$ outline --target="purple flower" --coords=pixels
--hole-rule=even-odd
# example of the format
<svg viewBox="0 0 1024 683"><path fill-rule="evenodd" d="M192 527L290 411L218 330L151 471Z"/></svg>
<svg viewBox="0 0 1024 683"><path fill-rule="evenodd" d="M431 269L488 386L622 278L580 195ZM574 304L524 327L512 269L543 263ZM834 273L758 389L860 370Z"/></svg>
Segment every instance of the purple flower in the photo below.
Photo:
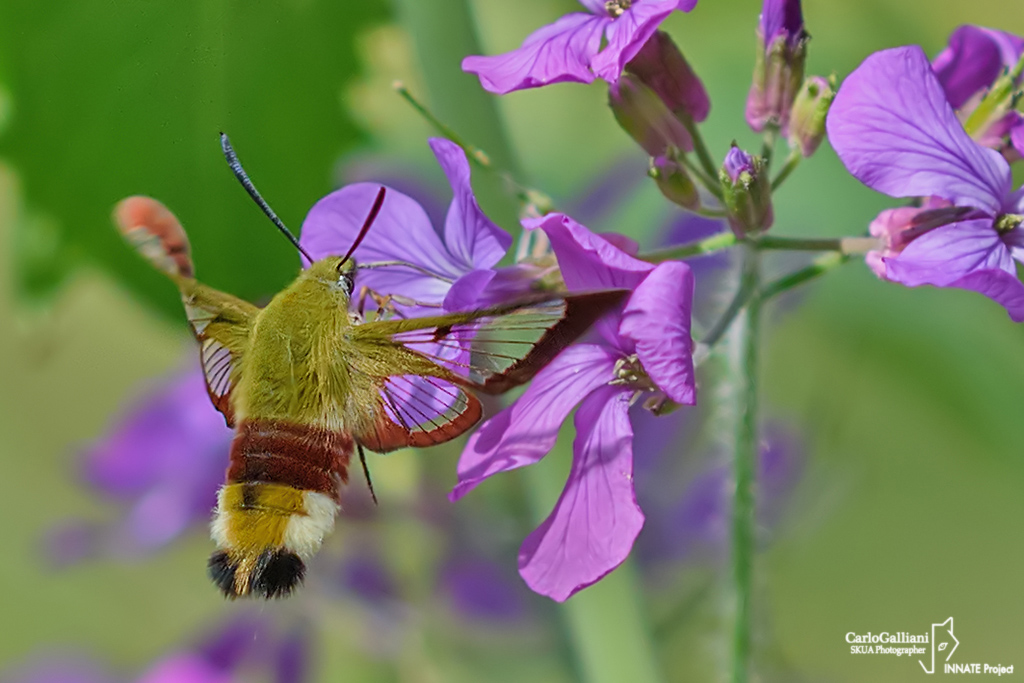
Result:
<svg viewBox="0 0 1024 683"><path fill-rule="evenodd" d="M491 92L499 94L566 81L590 83L597 77L616 85L624 67L640 50L665 18L675 10L690 12L698 0L579 0L589 13L571 13L529 35L519 49L501 55L466 57L462 63L463 71L479 75L482 87ZM602 38L607 42L602 49Z"/></svg>
<svg viewBox="0 0 1024 683"><path fill-rule="evenodd" d="M830 141L849 171L869 187L894 197L939 197L960 210L947 223L914 238L896 257L883 257L887 279L909 286L930 285L978 291L1004 306L1014 321L1024 321L1024 285L1017 279L1015 259L1024 259L1024 231L1020 227L1024 205L1024 192L1012 190L1010 166L1000 154L973 141L963 129L923 51L917 45L881 51L870 56L846 79L837 95L827 122Z"/></svg>
<svg viewBox="0 0 1024 683"><path fill-rule="evenodd" d="M194 526L205 525L216 502L216 492L223 479L233 434L210 402L201 370L197 368L170 378L137 401L106 436L86 453L82 468L84 481L95 490L125 505L127 509L125 516L109 528L76 524L68 526L50 536L50 555L59 562L75 561L102 551L125 556L149 552L163 546Z"/></svg>
<svg viewBox="0 0 1024 683"><path fill-rule="evenodd" d="M776 126L787 136L791 106L802 84L806 57L806 45L809 37L804 28L800 0L764 0L757 34L759 43L754 74L746 105L746 119L753 131L760 132L768 125Z"/></svg>
<svg viewBox="0 0 1024 683"><path fill-rule="evenodd" d="M950 37L949 44L932 62L932 66L951 106L958 111L961 120L966 120L995 81L1018 62L1024 50L1024 39L1002 31L969 25L957 27ZM974 135L981 145L1004 151L1016 150L1015 157L1024 153L1024 117L1019 112L1002 107L994 112L992 120L986 122Z"/></svg>
<svg viewBox="0 0 1024 683"><path fill-rule="evenodd" d="M542 228L550 239L569 290L619 287L634 289L622 312L606 317L596 325L599 340L569 347L544 369L517 401L488 420L470 439L457 467L459 482L449 497L455 501L493 474L537 462L553 447L560 426L576 404L574 458L568 482L552 514L524 540L519 557L520 574L533 590L561 602L611 571L625 559L645 519L635 499L632 476L632 432L628 412L633 395L659 391L676 403L692 405L695 401L690 320L694 280L687 264L669 261L656 267L633 258L561 213L523 222L527 228Z"/></svg>
<svg viewBox="0 0 1024 683"><path fill-rule="evenodd" d="M366 286L379 293L395 295L420 304L401 307L404 312L435 313L438 306L453 310L461 307L446 300L454 283L462 276L479 271L487 274L474 274L473 290L479 295L485 284L495 278L493 267L502 259L513 239L486 217L475 200L470 183L470 169L464 151L446 139L432 138L430 145L452 188L453 196L442 232L435 229L419 202L389 187L382 207L371 229L355 252L357 263L402 261L399 265L357 271L357 286ZM300 242L314 259L345 253L355 239L380 187L373 183L355 183L328 194L313 206L303 223ZM493 288L527 287L511 275ZM464 293L453 294L464 304Z"/></svg>
<svg viewBox="0 0 1024 683"><path fill-rule="evenodd" d="M1006 70L1013 67L1024 51L1024 39L1002 31L971 25L964 25L957 28L950 36L948 47L938 54L931 65L953 109L960 109L972 98L991 86Z"/></svg>

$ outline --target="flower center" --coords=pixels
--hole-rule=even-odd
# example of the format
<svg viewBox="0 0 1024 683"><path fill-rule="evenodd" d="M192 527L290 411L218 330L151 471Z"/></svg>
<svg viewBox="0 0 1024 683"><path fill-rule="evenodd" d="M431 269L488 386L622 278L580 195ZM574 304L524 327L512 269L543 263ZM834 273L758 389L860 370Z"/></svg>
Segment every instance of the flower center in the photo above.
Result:
<svg viewBox="0 0 1024 683"><path fill-rule="evenodd" d="M614 370L615 377L609 384L628 386L638 391L658 391L657 387L645 371L636 354L617 360Z"/></svg>
<svg viewBox="0 0 1024 683"><path fill-rule="evenodd" d="M622 15L625 11L629 10L632 4L633 0L607 0L605 4L606 13L613 18L617 18Z"/></svg>
<svg viewBox="0 0 1024 683"><path fill-rule="evenodd" d="M1024 215L1016 214L1003 214L997 218L994 225L997 232L1005 234L1019 227L1024 221Z"/></svg>

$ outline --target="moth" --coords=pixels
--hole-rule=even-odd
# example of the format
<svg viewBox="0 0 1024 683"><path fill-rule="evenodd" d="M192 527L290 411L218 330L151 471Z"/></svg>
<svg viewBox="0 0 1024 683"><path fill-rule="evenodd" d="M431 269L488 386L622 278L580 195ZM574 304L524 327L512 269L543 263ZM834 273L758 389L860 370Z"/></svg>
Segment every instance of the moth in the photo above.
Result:
<svg viewBox="0 0 1024 683"><path fill-rule="evenodd" d="M377 215L387 191L382 187L357 239L346 254L314 261L263 308L198 282L195 276L187 235L174 214L157 200L139 196L125 198L114 211L115 223L130 244L178 287L189 323L200 348L200 358L210 399L235 431L224 484L220 490L210 532L216 548L208 562L209 576L227 597L255 596L267 599L289 595L304 579L305 565L332 530L342 502L340 493L356 451L366 469L363 449L383 453L402 448L431 446L457 438L481 419L481 403L474 393L497 394L526 382L607 311L623 301L626 291L612 290L575 294L544 293L511 303L471 311L410 318L380 315L370 321L352 309L357 264L351 255ZM302 248L252 186L224 135L221 142L233 170L254 199L301 252Z"/></svg>

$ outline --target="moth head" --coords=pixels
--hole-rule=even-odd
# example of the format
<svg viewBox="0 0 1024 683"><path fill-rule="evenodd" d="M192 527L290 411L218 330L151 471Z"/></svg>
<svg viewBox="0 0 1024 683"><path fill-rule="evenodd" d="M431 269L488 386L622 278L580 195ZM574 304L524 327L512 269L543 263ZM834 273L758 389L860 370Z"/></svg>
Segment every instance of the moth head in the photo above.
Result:
<svg viewBox="0 0 1024 683"><path fill-rule="evenodd" d="M351 299L353 293L356 273L356 263L350 256L346 261L337 256L330 256L315 262L305 271L305 277L325 286L335 293L343 294L346 298Z"/></svg>

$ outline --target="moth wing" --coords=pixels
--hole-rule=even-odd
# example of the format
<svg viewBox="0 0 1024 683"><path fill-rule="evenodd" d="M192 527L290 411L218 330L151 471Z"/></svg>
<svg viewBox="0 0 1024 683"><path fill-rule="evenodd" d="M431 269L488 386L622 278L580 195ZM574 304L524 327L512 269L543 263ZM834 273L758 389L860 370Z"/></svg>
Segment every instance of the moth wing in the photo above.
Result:
<svg viewBox="0 0 1024 683"><path fill-rule="evenodd" d="M194 269L190 254L190 246L186 233L173 213L157 200L140 195L123 199L114 210L114 220L124 238L157 269L164 273L178 285L189 323L200 345L200 359L212 403L225 417L228 426L234 426L231 393L240 376L241 361L258 309L250 303L201 284L193 278Z"/></svg>
<svg viewBox="0 0 1024 683"><path fill-rule="evenodd" d="M607 290L569 295L546 294L509 304L472 311L419 318L368 322L353 329L353 339L364 348L384 345L403 354L402 365L408 374L377 377L380 399L371 409L373 424L355 437L370 450L384 451L407 446L427 446L450 440L472 427L482 415L480 403L469 389L495 395L527 382L562 350L584 333L599 317L624 300L627 290Z"/></svg>
<svg viewBox="0 0 1024 683"><path fill-rule="evenodd" d="M192 280L181 285L182 298L189 323L200 346L200 360L211 402L224 416L228 427L235 427L231 395L241 376L241 362L259 309L252 304Z"/></svg>

